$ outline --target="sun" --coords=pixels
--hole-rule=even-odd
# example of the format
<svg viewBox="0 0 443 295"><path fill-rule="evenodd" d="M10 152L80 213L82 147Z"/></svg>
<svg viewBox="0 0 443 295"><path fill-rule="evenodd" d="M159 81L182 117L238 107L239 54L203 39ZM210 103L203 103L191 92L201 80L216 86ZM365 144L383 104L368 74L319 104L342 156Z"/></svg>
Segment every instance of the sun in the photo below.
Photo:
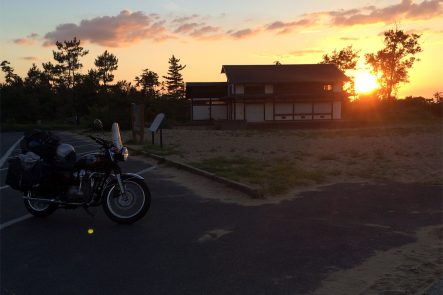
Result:
<svg viewBox="0 0 443 295"><path fill-rule="evenodd" d="M376 76L375 76L368 71L366 70L358 70L355 74L355 78L354 83L355 81L355 91L358 93L365 93L370 92L375 89L379 87Z"/></svg>

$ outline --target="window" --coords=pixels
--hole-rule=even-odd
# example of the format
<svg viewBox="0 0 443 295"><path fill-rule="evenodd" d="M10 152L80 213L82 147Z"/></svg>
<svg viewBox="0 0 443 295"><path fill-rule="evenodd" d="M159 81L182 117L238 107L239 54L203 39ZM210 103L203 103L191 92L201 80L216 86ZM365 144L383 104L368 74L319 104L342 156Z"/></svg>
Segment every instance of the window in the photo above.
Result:
<svg viewBox="0 0 443 295"><path fill-rule="evenodd" d="M332 91L333 89L333 85L331 84L327 84L323 85L323 87L324 91Z"/></svg>
<svg viewBox="0 0 443 295"><path fill-rule="evenodd" d="M245 85L245 93L246 95L250 95L265 94L265 86L263 85Z"/></svg>

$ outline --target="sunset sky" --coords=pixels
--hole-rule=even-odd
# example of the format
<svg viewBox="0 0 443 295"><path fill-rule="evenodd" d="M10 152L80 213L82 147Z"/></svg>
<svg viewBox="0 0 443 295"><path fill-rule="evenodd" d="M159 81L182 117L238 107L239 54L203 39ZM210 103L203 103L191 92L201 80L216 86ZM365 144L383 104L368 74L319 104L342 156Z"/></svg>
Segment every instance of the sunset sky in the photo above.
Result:
<svg viewBox="0 0 443 295"><path fill-rule="evenodd" d="M42 62L53 61L52 54L56 41L70 40L75 36L82 41L82 45L90 52L83 59L83 73L94 67L93 60L107 49L119 58L119 67L115 74L117 80L126 80L132 82L146 67L162 76L167 70L169 57L173 54L188 66L183 72L185 81L222 81L226 78L220 72L222 64L271 64L278 59L282 64L318 63L324 54L349 45L361 50L362 60L364 53L375 52L383 47L383 32L397 26L404 31L422 34L421 41L423 51L419 56L420 60L410 72L410 83L401 86L398 96L417 95L431 97L434 92L443 90L443 0L375 0L331 1L317 0L303 1L285 0L223 1L201 0L149 1L134 0L120 1L101 0L53 1L46 0L32 1L16 1L0 0L0 60L8 60L20 76L24 77L33 62L40 67Z"/></svg>

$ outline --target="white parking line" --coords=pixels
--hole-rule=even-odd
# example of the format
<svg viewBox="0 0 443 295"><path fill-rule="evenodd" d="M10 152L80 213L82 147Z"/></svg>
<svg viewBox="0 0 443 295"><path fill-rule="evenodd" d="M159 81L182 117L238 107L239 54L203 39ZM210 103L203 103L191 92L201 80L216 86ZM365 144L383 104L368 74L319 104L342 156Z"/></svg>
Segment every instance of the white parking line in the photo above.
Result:
<svg viewBox="0 0 443 295"><path fill-rule="evenodd" d="M34 216L30 214L26 214L26 215L19 217L9 221L2 224L0 224L0 230L2 230L10 226L33 217Z"/></svg>
<svg viewBox="0 0 443 295"><path fill-rule="evenodd" d="M13 144L3 156L0 160L0 168L4 164L10 155L15 149L18 144L19 144L23 137L24 136L22 136Z"/></svg>
<svg viewBox="0 0 443 295"><path fill-rule="evenodd" d="M151 166L153 167L149 167L140 171L134 174L140 175L147 172L154 170L156 167L157 166Z"/></svg>
<svg viewBox="0 0 443 295"><path fill-rule="evenodd" d="M0 189L1 190L11 187L8 185L4 185L6 186L1 186Z"/></svg>

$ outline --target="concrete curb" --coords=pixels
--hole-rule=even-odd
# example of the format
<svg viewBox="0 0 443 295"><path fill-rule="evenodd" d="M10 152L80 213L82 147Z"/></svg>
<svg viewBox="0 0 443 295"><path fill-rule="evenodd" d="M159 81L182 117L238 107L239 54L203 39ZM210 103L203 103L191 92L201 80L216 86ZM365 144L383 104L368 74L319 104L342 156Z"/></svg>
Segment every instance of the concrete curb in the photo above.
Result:
<svg viewBox="0 0 443 295"><path fill-rule="evenodd" d="M185 170L194 174L202 176L215 181L242 192L256 199L263 198L263 195L255 188L245 184L222 177L216 175L216 174L194 167L190 165L168 159L164 157L154 154L128 147L129 150L147 156L167 165L172 166L176 168Z"/></svg>

